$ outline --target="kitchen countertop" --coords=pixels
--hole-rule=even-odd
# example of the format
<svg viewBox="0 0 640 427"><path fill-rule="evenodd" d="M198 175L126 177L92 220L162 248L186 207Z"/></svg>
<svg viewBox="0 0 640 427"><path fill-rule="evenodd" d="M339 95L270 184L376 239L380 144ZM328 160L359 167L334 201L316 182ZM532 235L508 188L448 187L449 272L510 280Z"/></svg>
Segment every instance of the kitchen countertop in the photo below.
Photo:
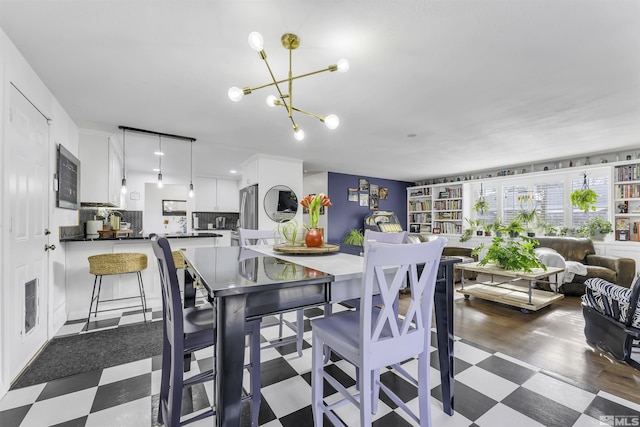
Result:
<svg viewBox="0 0 640 427"><path fill-rule="evenodd" d="M137 235L139 236L123 237L101 238L90 238L83 236L61 238L59 242L79 242L102 241L112 241L141 240L148 240L150 235ZM198 238L219 237L223 237L221 234L213 232L202 233L201 231L196 233L187 233L165 234L163 236L170 239Z"/></svg>

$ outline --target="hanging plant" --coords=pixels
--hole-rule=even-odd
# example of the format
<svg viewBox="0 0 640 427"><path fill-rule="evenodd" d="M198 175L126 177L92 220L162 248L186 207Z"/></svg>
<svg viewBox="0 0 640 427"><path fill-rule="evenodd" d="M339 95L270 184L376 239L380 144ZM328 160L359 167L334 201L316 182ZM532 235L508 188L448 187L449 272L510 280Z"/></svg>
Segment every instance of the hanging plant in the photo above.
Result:
<svg viewBox="0 0 640 427"><path fill-rule="evenodd" d="M597 193L593 190L589 188L587 178L587 174L585 171L583 174L583 184L581 189L573 191L570 195L570 199L572 206L576 207L581 210L585 212L594 211L596 210L596 202L598 197Z"/></svg>

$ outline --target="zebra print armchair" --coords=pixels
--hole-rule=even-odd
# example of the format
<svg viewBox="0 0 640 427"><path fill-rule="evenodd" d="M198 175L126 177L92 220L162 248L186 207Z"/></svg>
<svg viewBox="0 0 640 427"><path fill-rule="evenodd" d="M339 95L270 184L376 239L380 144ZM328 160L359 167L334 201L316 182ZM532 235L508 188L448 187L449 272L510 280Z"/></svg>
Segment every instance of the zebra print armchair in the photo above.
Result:
<svg viewBox="0 0 640 427"><path fill-rule="evenodd" d="M585 281L585 293L582 297L583 314L585 319L585 334L587 342L592 346L596 346L612 354L617 360L625 362L637 369L640 369L640 277L638 277L631 289L616 285L599 278L592 278Z"/></svg>

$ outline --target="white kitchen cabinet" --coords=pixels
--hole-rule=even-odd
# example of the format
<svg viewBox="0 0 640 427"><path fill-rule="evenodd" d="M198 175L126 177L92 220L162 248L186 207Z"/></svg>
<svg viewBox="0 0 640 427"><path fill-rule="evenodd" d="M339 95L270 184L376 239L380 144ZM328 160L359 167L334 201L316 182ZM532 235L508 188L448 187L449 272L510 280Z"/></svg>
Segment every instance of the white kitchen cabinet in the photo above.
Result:
<svg viewBox="0 0 640 427"><path fill-rule="evenodd" d="M124 199L121 194L122 167L123 166L121 140L108 134L90 131L81 131L79 141L79 156L81 163L81 202L90 203L108 204L115 207L124 208Z"/></svg>
<svg viewBox="0 0 640 427"><path fill-rule="evenodd" d="M238 182L234 180L218 179L217 184L217 201L218 211L223 212L239 212L239 195Z"/></svg>
<svg viewBox="0 0 640 427"><path fill-rule="evenodd" d="M195 195L194 199L195 207L194 211L203 212L238 212L239 208L239 195L237 181L232 180L220 179L205 177L195 177L194 183L195 189Z"/></svg>

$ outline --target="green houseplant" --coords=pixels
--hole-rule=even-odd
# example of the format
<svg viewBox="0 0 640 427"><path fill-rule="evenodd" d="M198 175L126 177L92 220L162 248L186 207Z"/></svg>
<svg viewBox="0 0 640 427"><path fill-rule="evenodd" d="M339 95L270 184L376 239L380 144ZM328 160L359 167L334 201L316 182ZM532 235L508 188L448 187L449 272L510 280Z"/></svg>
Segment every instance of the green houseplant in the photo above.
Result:
<svg viewBox="0 0 640 427"><path fill-rule="evenodd" d="M577 234L582 237L593 238L597 236L601 237L612 232L613 232L613 228L612 223L600 217L592 217L580 226L577 230Z"/></svg>
<svg viewBox="0 0 640 427"><path fill-rule="evenodd" d="M361 230L353 228L348 231L343 240L343 243L350 245L359 246L364 246L364 236Z"/></svg>
<svg viewBox="0 0 640 427"><path fill-rule="evenodd" d="M514 238L516 237L521 233L525 231L523 227L521 222L517 219L512 219L506 226L503 231L508 233L510 237Z"/></svg>
<svg viewBox="0 0 640 427"><path fill-rule="evenodd" d="M583 184L580 190L575 190L570 194L570 198L571 204L586 213L590 211L595 211L596 209L597 193L593 190L589 188L587 178L587 174L585 171L583 174Z"/></svg>
<svg viewBox="0 0 640 427"><path fill-rule="evenodd" d="M530 209L522 208L516 216L515 218L523 224L524 231L530 233L530 237L534 237L531 234L533 234L532 229L533 226L539 218L537 210L538 208L534 207Z"/></svg>
<svg viewBox="0 0 640 427"><path fill-rule="evenodd" d="M491 244L487 249L484 258L477 264L483 266L491 262L506 270L530 272L535 268L543 268L546 272L546 266L540 262L535 253L534 249L538 241L526 236L520 236L520 239L505 239L501 237L494 237ZM484 244L481 244L472 251L472 255L478 255L484 248Z"/></svg>

